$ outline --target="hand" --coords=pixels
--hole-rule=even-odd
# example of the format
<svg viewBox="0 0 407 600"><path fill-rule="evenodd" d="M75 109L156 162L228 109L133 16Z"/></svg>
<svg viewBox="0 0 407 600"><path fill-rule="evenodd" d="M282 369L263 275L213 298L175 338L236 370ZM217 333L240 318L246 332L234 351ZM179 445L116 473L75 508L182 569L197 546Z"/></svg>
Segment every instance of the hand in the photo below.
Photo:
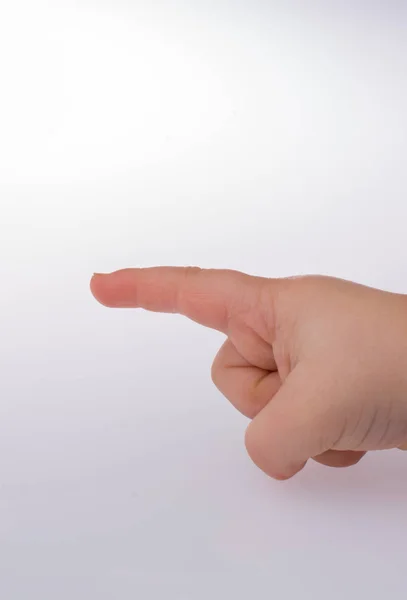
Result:
<svg viewBox="0 0 407 600"><path fill-rule="evenodd" d="M310 458L330 466L349 466L358 462L367 451L407 446L407 298L336 279L315 276L289 279L267 279L230 271L159 267L148 269L127 269L108 275L94 275L90 288L98 301L109 307L143 308L151 311L180 313L201 324L223 332L227 337L213 364L212 375L216 385L238 410L251 419L245 438L248 453L260 468L276 479L288 479L301 470Z"/></svg>

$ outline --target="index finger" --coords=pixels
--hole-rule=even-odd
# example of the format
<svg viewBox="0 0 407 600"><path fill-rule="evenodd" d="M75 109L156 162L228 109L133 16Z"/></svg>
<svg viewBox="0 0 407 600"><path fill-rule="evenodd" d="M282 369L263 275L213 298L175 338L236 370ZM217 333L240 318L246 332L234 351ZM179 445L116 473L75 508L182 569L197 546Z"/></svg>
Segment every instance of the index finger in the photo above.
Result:
<svg viewBox="0 0 407 600"><path fill-rule="evenodd" d="M231 316L252 306L254 298L259 289L260 282L266 280L256 277L252 277L236 271L226 270L201 269L196 267L155 267L143 269L125 269L106 275L95 274L91 282L91 290L96 299L105 306L117 308L142 308L150 311L181 314L203 325L226 333Z"/></svg>

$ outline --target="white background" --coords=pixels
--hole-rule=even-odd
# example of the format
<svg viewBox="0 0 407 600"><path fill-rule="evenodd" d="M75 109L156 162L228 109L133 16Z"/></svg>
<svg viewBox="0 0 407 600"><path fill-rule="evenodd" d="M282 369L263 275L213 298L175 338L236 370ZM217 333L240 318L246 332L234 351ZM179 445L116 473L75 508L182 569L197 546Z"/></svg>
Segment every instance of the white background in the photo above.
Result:
<svg viewBox="0 0 407 600"><path fill-rule="evenodd" d="M0 595L5 600L87 600L260 598L333 600L406 596L407 456L396 452L371 455L355 468L338 472L313 464L286 485L268 480L247 458L242 441L247 421L233 410L210 383L209 368L223 337L177 317L105 309L94 302L87 288L92 273L124 267L169 264L229 267L269 276L316 272L340 276L407 294L407 74L407 18L405 2L277 2L262 0L71 0L0 0Z"/></svg>

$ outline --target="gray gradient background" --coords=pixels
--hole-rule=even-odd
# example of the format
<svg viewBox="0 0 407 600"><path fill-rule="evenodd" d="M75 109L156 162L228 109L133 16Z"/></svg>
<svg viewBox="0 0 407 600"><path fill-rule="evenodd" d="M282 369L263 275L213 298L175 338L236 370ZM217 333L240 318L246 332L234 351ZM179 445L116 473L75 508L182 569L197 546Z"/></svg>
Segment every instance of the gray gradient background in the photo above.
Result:
<svg viewBox="0 0 407 600"><path fill-rule="evenodd" d="M233 410L210 383L209 368L223 337L177 317L103 309L92 300L87 288L91 273L133 265L176 264L229 267L273 277L317 271L407 293L407 171L407 19L405 2L148 1L0 1L0 369L0 595L4 600L274 598L281 600L404 597L406 588L407 492L407 455L394 452L372 455L354 469L337 472L313 464L286 485L267 480L247 459L242 441L247 421Z"/></svg>

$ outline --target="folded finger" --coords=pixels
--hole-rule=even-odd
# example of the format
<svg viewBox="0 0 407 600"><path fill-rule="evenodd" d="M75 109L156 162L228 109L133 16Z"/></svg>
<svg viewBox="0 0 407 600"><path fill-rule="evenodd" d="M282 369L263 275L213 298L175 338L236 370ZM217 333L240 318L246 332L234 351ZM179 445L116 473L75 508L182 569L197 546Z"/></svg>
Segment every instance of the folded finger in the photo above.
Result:
<svg viewBox="0 0 407 600"><path fill-rule="evenodd" d="M282 384L278 372L266 370L252 365L236 349L232 342L228 339L222 346L215 359L212 369L212 379L217 387L239 412L252 420L272 399Z"/></svg>

